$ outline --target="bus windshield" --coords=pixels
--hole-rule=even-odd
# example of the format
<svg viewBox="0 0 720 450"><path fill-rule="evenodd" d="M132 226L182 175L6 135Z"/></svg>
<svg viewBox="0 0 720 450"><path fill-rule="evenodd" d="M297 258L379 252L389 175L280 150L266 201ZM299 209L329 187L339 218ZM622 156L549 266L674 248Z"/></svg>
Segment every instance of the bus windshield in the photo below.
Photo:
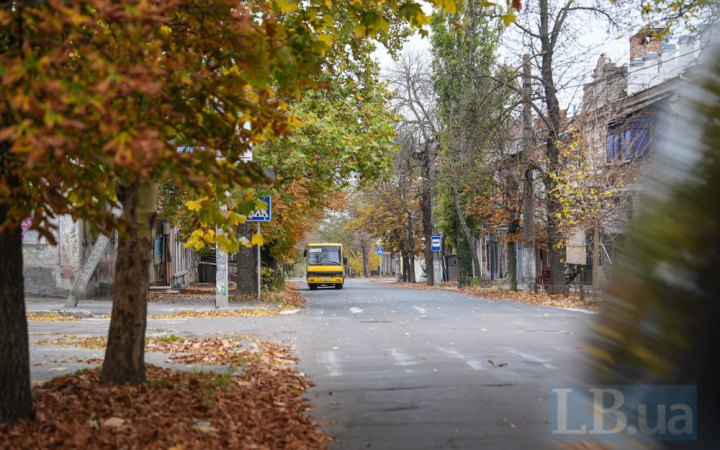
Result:
<svg viewBox="0 0 720 450"><path fill-rule="evenodd" d="M308 265L341 265L341 260L340 247L336 246L315 246L308 249L307 258Z"/></svg>

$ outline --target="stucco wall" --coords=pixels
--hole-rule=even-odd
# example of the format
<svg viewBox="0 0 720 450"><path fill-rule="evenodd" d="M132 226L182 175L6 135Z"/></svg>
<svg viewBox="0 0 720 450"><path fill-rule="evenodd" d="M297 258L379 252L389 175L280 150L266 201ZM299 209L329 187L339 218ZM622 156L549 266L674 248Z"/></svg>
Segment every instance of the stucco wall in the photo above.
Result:
<svg viewBox="0 0 720 450"><path fill-rule="evenodd" d="M66 296L72 288L75 272L80 264L80 253L78 248L79 236L79 225L75 223L68 217L61 217L56 220L57 229L56 233L58 244L57 246L50 245L44 238L40 238L36 232L26 231L23 236L23 252L25 292L30 295L53 296Z"/></svg>
<svg viewBox="0 0 720 450"><path fill-rule="evenodd" d="M59 297L66 297L72 289L75 277L80 271L86 255L91 251L94 241L85 238L83 231L83 225L79 222L75 222L68 216L62 216L57 219L56 223L57 227L56 236L57 245L51 245L44 239L40 238L36 232L28 231L23 234L23 259L25 291L27 295ZM85 293L87 297L102 295L108 295L112 290L112 282L114 275L115 246L113 240L103 256L89 283Z"/></svg>

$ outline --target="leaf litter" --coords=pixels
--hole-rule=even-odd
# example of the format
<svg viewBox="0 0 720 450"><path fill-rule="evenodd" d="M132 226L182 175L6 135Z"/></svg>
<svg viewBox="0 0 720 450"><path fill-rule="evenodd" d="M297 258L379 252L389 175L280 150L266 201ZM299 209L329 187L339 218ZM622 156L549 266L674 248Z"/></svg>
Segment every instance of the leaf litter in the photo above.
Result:
<svg viewBox="0 0 720 450"><path fill-rule="evenodd" d="M500 300L543 306L581 309L591 311L597 311L599 307L599 303L592 300L589 295L585 300L581 300L575 292L568 296L560 295L551 295L544 292L535 293L521 290L516 291L479 287L464 287L459 289L451 286L428 286L423 283L393 282L385 282L393 286L424 290L437 290L458 292L473 296L478 297L496 300Z"/></svg>
<svg viewBox="0 0 720 450"><path fill-rule="evenodd" d="M100 369L89 369L57 378L33 387L36 418L12 425L0 424L0 448L27 449L72 448L116 449L225 449L229 448L288 449L324 449L331 439L322 432L318 424L307 415L310 405L302 396L312 383L292 367L297 360L288 347L261 340L248 346L254 357L243 360L243 369L238 375L209 372L186 372L150 366L146 370L147 382L141 386L100 384ZM188 362L222 362L232 366L237 360L230 357L243 347L231 339L164 338L148 340L150 349L194 355ZM77 340L78 344L98 344L97 340ZM218 357L209 357L212 348Z"/></svg>

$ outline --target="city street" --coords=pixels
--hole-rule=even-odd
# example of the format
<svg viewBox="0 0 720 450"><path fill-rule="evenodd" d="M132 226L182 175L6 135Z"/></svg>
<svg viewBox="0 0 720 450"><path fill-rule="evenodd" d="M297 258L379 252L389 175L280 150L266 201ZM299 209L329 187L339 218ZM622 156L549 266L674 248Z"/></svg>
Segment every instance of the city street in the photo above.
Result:
<svg viewBox="0 0 720 450"><path fill-rule="evenodd" d="M347 280L344 290L326 289L311 291L303 286L307 307L297 314L274 317L148 320L148 335L212 336L231 333L269 339L293 346L301 360L298 368L317 384L308 394L315 407L313 414L336 440L330 446L339 449L372 448L400 449L475 448L541 448L550 442L550 405L547 399L551 386L573 382L581 369L579 357L583 330L587 329L593 316L584 312L481 299L458 293L393 287L391 283L363 280ZM34 345L31 350L33 382L76 369L69 356L102 357L102 351ZM76 322L30 322L31 341L51 338L56 334L105 335L109 320L88 319ZM109 302L85 301L78 306L82 309L109 309ZM163 355L148 353L146 361L164 365ZM150 314L173 307L150 303ZM67 358L60 369L57 358ZM35 302L29 309L41 308Z"/></svg>

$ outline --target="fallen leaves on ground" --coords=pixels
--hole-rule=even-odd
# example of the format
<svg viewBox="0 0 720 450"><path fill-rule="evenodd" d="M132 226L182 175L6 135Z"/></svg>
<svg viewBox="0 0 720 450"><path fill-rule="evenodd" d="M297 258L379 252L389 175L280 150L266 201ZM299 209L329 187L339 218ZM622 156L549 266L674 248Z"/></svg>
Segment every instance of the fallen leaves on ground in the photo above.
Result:
<svg viewBox="0 0 720 450"><path fill-rule="evenodd" d="M294 307L299 308L305 306L305 300L299 292L299 285L294 282L286 282L284 289L277 291L263 291L261 294L261 301L270 303L274 303L283 307ZM255 302L257 298L256 294L247 294L240 296L233 296L231 300L242 302Z"/></svg>
<svg viewBox="0 0 720 450"><path fill-rule="evenodd" d="M552 295L542 292L536 293L525 291L515 291L475 287L460 288L460 292L471 295L481 297L502 300L524 303L540 306L546 306L581 309L593 311L597 311L599 307L599 303L590 299L580 300L578 296L572 295L566 297L562 295Z"/></svg>
<svg viewBox="0 0 720 450"><path fill-rule="evenodd" d="M164 338L147 339L145 348L146 352L156 352L173 354L169 357L168 362L184 364L225 365L233 367L243 365L260 357L258 345L254 343L247 349L239 340L226 338L182 338L174 336Z"/></svg>
<svg viewBox="0 0 720 450"><path fill-rule="evenodd" d="M508 363L497 363L491 360L488 360L492 368L501 368L508 365Z"/></svg>
<svg viewBox="0 0 720 450"><path fill-rule="evenodd" d="M80 320L76 317L54 313L34 312L30 312L26 314L27 321L40 322L56 322L75 321Z"/></svg>
<svg viewBox="0 0 720 450"><path fill-rule="evenodd" d="M305 298L299 293L299 288L297 284L288 282L285 289L283 290L270 293L270 301L280 304L283 309L296 308L303 308L305 304Z"/></svg>
<svg viewBox="0 0 720 450"><path fill-rule="evenodd" d="M206 338L180 337L173 335L161 337L146 337L145 351L171 354L167 362L183 364L224 365L235 367L244 365L274 352L265 352L270 344L263 342L243 342L237 338ZM104 349L106 345L106 338L100 337L65 336L58 339L37 341L35 345L61 345L72 346L89 349ZM103 364L101 359L98 364Z"/></svg>
<svg viewBox="0 0 720 450"><path fill-rule="evenodd" d="M65 346L74 346L87 349L104 349L106 346L106 337L94 336L89 337L85 336L64 336L59 338L49 340L45 339L36 341L33 345L47 345L54 346L58 345Z"/></svg>
<svg viewBox="0 0 720 450"><path fill-rule="evenodd" d="M551 295L544 292L535 293L521 290L516 291L479 287L466 287L458 289L451 286L429 286L424 283L392 282L390 284L394 286L425 290L450 290L478 297L544 306L582 309L584 310L597 311L599 307L599 303L592 300L589 296L584 300L580 300L578 295L573 293L567 297L560 295Z"/></svg>
<svg viewBox="0 0 720 450"><path fill-rule="evenodd" d="M232 367L242 366L254 361L266 359L275 364L294 364L297 360L291 357L279 357L280 350L271 343L264 341L249 342L235 337L199 338L170 335L161 337L146 337L145 351L169 354L168 362L183 364L224 365ZM106 345L106 338L100 337L66 336L51 340L39 340L34 345L61 345L72 346L89 349L104 349ZM102 364L103 360L97 359L83 360L78 358L76 362L82 362ZM72 362L71 358L63 362Z"/></svg>
<svg viewBox="0 0 720 450"><path fill-rule="evenodd" d="M220 309L201 311L182 311L164 314L153 315L149 315L147 319L169 319L192 318L220 318L243 317L270 317L278 315L278 311L273 309L263 308L246 308L244 309Z"/></svg>
<svg viewBox="0 0 720 450"><path fill-rule="evenodd" d="M191 285L183 289L179 292L170 293L164 292L150 292L148 296L150 302L170 302L174 303L185 300L205 300L212 304L215 300L215 285ZM267 303L272 303L278 306L279 309L302 308L305 304L305 300L299 292L299 286L293 282L286 282L284 289L277 291L263 291L261 294L261 301ZM234 302L257 302L257 297L255 293L244 295L230 295L231 304ZM234 286L230 286L229 292L235 292ZM229 317L222 314L222 316L209 316L212 317ZM256 316L250 314L247 316Z"/></svg>
<svg viewBox="0 0 720 450"><path fill-rule="evenodd" d="M262 356L251 361L238 376L208 372L182 372L148 366L146 384L139 386L100 385L100 369L83 370L74 375L62 376L34 387L36 418L11 425L0 425L0 448L27 449L71 448L191 449L264 448L325 449L330 439L306 413L311 405L301 397L311 383L286 363L294 359L287 348L271 343L261 343L260 347Z"/></svg>

